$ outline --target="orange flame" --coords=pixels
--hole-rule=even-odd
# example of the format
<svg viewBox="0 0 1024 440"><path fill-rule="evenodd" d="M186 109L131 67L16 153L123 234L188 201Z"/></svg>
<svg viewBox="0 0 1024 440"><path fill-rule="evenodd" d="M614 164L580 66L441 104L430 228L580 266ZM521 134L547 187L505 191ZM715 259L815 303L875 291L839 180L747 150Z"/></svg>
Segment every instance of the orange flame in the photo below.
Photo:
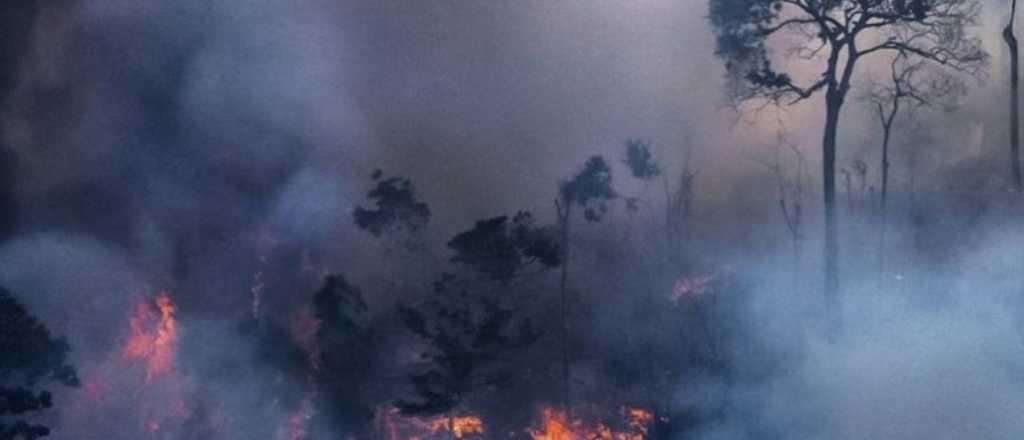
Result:
<svg viewBox="0 0 1024 440"><path fill-rule="evenodd" d="M634 407L630 408L623 408L629 426L633 431L643 435L638 437L631 437L639 440L647 437L651 425L654 421L654 414L649 410L643 408Z"/></svg>
<svg viewBox="0 0 1024 440"><path fill-rule="evenodd" d="M127 359L140 359L145 361L146 367L146 382L171 371L174 362L175 346L178 334L177 323L175 317L176 308L167 292L161 292L154 301L142 300L136 302L130 321L130 335L122 349L122 356Z"/></svg>
<svg viewBox="0 0 1024 440"><path fill-rule="evenodd" d="M450 419L445 416L438 416L429 420L430 431L435 434L444 431L450 431L456 438L461 439L471 435L480 435L484 434L484 426L482 421L478 416L469 415L467 416L457 416Z"/></svg>
<svg viewBox="0 0 1024 440"><path fill-rule="evenodd" d="M542 421L540 429L526 429L533 440L572 440L577 438L573 436L573 430L579 430L579 426L574 428L565 413L551 408L544 408L541 412Z"/></svg>
<svg viewBox="0 0 1024 440"><path fill-rule="evenodd" d="M548 407L541 410L541 423L538 429L529 428L527 432L532 440L645 440L648 436L649 427L654 418L651 412L642 408L623 408L623 414L629 430L623 431L615 431L607 424L601 421L593 422L588 422L578 418L571 418L563 411Z"/></svg>
<svg viewBox="0 0 1024 440"><path fill-rule="evenodd" d="M485 426L482 419L478 415L468 414L449 417L442 415L426 418L411 416L403 416L398 409L392 406L385 406L377 409L377 416L383 436L387 440L422 440L449 437L441 435L449 433L456 439L478 438L486 433Z"/></svg>

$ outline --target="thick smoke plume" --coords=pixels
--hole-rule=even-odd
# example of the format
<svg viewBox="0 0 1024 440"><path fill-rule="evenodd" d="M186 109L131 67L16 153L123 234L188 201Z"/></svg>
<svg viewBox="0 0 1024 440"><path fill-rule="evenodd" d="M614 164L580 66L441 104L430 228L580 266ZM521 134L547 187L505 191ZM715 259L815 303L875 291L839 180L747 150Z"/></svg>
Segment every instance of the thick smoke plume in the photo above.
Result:
<svg viewBox="0 0 1024 440"><path fill-rule="evenodd" d="M841 194L844 295L839 330L822 321L818 156L821 118L813 100L795 107L739 113L727 105L705 2L659 0L571 2L348 1L302 0L132 2L125 0L24 1L5 12L0 79L0 284L14 291L56 334L67 335L84 386L59 392L51 419L56 438L122 439L363 438L360 426L385 431L396 397L409 392L402 370L416 363L425 343L404 330L395 307L431 297L431 283L451 268L447 239L482 219L529 210L541 226L555 223L558 187L595 154L609 160L617 194L600 223L573 220L571 280L574 401L626 412L637 402L669 402L657 414L676 436L712 439L774 438L890 439L1019 438L1023 433L1021 293L1024 240L1018 196L1008 193L1003 162L1005 119L989 98L1002 97L1001 47L991 43L992 71L948 111L921 111L894 142L893 199L885 247L879 252L875 206L879 134L872 107L850 104L840 138L840 165L868 163L866 181ZM557 338L546 335L512 362L523 384L511 391L467 398L465 406L484 416L488 434L550 432L562 415L551 411L545 427L535 419L556 404ZM343 274L366 301L358 324L371 328L360 346L369 366L333 383L323 381L326 356L316 344L325 320L311 308L328 274ZM377 238L353 225L352 213L373 186L375 169L411 180L432 214L428 225L410 236ZM522 293L541 328L553 327L558 281L546 273L500 292ZM630 177L623 144L639 139L648 144L661 173L650 181ZM804 226L794 243L778 204L802 184ZM681 182L689 183L684 232L665 225ZM1001 13L992 8L976 31L981 38L997 42ZM401 418L401 429L439 430L452 420ZM347 402L323 383L343 389L347 380L368 383ZM367 402L377 411L345 418L331 411ZM608 432L639 433L626 417ZM153 366L154 357L168 356L171 367ZM806 176L792 150L805 155Z"/></svg>

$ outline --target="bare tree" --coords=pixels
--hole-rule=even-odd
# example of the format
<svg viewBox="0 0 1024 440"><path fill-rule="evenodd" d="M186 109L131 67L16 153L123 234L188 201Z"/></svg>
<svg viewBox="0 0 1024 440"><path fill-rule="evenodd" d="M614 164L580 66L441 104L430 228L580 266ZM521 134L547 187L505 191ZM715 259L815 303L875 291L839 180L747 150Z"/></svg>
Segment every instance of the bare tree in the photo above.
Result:
<svg viewBox="0 0 1024 440"><path fill-rule="evenodd" d="M779 210L782 216L791 241L793 262L793 285L794 291L800 289L800 274L802 241L804 237L802 230L804 212L803 208L804 204L805 184L808 179L807 162L803 151L796 145L788 141L780 131L774 150L774 159L770 162L756 159L752 160L772 173L776 183ZM795 169L786 166L785 156L787 152L792 154L795 164Z"/></svg>
<svg viewBox="0 0 1024 440"><path fill-rule="evenodd" d="M1014 189L1019 193L1022 189L1022 179L1019 152L1019 73L1018 44L1014 31L1015 14L1017 1L1011 0L1011 11L1008 23L1003 32L1003 37L1008 47L1010 60L1010 136L1011 167Z"/></svg>
<svg viewBox="0 0 1024 440"><path fill-rule="evenodd" d="M949 107L952 102L965 92L962 79L931 68L922 60L912 61L901 53L891 60L885 80L872 85L865 96L867 102L875 107L882 133L880 168L881 169L879 207L880 226L879 231L879 290L883 287L886 233L887 228L891 162L890 161L890 147L897 118L901 113L909 115L914 110L937 105L944 101L943 106Z"/></svg>
<svg viewBox="0 0 1024 440"><path fill-rule="evenodd" d="M717 54L725 60L728 76L734 86L731 91L738 102L759 101L769 104L794 104L824 91L825 121L822 143L822 167L825 213L824 274L826 302L834 310L839 290L839 249L835 201L836 143L841 111L859 63L876 55L902 55L917 60L924 60L968 73L977 73L988 59L978 39L967 35L966 28L974 23L981 7L977 0L710 0L710 20L717 34ZM786 73L777 71L770 60L769 49L771 37L784 31L793 31L802 42L789 51L805 61L817 63L821 74L804 85Z"/></svg>

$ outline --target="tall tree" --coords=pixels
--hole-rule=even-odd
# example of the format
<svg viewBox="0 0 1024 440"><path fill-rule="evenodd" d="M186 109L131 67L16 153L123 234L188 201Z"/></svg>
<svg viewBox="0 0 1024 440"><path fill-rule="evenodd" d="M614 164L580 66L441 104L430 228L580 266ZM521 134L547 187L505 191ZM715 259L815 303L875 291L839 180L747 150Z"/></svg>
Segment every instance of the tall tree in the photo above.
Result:
<svg viewBox="0 0 1024 440"><path fill-rule="evenodd" d="M1018 45L1014 30L1014 25L1017 0L1011 0L1011 11L1007 25L1002 32L1009 51L1010 65L1010 136L1011 168L1014 187L1017 192L1022 191L1022 180L1019 147L1019 68Z"/></svg>
<svg viewBox="0 0 1024 440"><path fill-rule="evenodd" d="M836 148L841 111L859 64L873 56L901 54L909 58L924 60L969 73L978 72L987 58L978 39L967 35L966 27L974 23L980 9L976 0L710 0L710 20L717 35L717 55L724 59L734 96L738 101L763 100L777 104L793 104L824 92L825 120L822 142L822 170L825 213L824 268L824 291L829 310L834 310L839 292L839 249L836 208ZM789 30L801 43L791 51L803 60L816 63L821 74L804 85L790 74L776 70L769 53L771 37Z"/></svg>
<svg viewBox="0 0 1024 440"><path fill-rule="evenodd" d="M369 309L359 288L348 282L344 276L336 274L326 276L323 285L313 296L312 307L317 326L314 334L317 360L313 368L313 376L331 410L322 416L329 418L329 423L355 431L359 430L372 413L372 403L366 399L366 393L372 383L370 356L373 351L369 337L366 316Z"/></svg>
<svg viewBox="0 0 1024 440"><path fill-rule="evenodd" d="M424 369L409 376L416 394L416 400L399 402L400 409L409 414L450 414L472 392L481 387L507 384L512 377L511 372L501 367L500 356L509 350L525 348L537 338L529 319L520 316L518 308L508 306L501 298L513 279L555 267L562 263L556 234L548 227L536 226L530 212L520 211L509 221L509 216L500 216L477 221L471 229L457 234L447 244L454 254L449 260L473 277L459 277L445 273L434 283L432 295L416 308L405 306L400 308L407 327L427 343Z"/></svg>
<svg viewBox="0 0 1024 440"><path fill-rule="evenodd" d="M435 284L434 294L426 301L414 307L402 306L400 310L407 328L426 343L422 368L409 376L415 395L415 399L401 400L396 404L405 414L420 415L452 414L471 393L483 387L508 385L514 377L514 371L503 367L502 356L512 350L524 348L535 342L539 335L533 328L530 319L520 319L514 309L506 307L490 295L472 292L450 275Z"/></svg>
<svg viewBox="0 0 1024 440"><path fill-rule="evenodd" d="M562 260L559 288L560 297L560 336L562 348L562 406L568 412L571 408L571 351L569 339L569 330L568 268L570 260L570 228L572 216L572 208L576 206L582 208L584 219L589 222L599 222L607 210L606 202L618 197L611 185L612 179L611 169L602 156L592 156L583 167L572 179L562 182L559 187L559 196L555 201L560 233Z"/></svg>
<svg viewBox="0 0 1024 440"><path fill-rule="evenodd" d="M51 408L53 404L50 391L35 389L42 381L51 381L67 386L75 387L79 385L77 374L66 358L70 348L65 339L52 337L48 329L5 289L0 288L0 440L13 440L19 438L30 440L48 436L51 430L43 425L31 423L23 419L11 420L4 417L23 417L31 413Z"/></svg>
<svg viewBox="0 0 1024 440"><path fill-rule="evenodd" d="M883 287L885 264L885 246L888 217L888 204L890 184L890 146L897 116L916 108L933 105L942 100L951 102L964 92L963 83L957 78L934 69L929 69L924 61L910 61L904 54L899 54L891 60L885 80L870 88L866 96L869 103L875 106L882 134L880 169L879 213L881 220L879 231L879 289Z"/></svg>

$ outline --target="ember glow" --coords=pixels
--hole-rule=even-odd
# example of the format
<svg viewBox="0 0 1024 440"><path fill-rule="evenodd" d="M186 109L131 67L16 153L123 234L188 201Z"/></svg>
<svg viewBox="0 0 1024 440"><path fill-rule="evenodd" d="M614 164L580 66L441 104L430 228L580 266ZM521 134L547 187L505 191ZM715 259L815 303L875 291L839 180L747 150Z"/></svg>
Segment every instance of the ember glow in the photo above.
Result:
<svg viewBox="0 0 1024 440"><path fill-rule="evenodd" d="M449 416L441 415L430 417L403 416L398 408L389 405L378 408L376 416L380 433L386 440L423 440L451 438L462 439L485 438L486 430L484 422L479 416L471 414L464 414Z"/></svg>
<svg viewBox="0 0 1024 440"><path fill-rule="evenodd" d="M22 0L6 2L0 26L0 153L0 440L23 420L51 431L45 438L80 440L743 440L748 438L884 440L1024 438L1024 345L1024 190L1011 39L1018 0L646 0L640 1Z"/></svg>
<svg viewBox="0 0 1024 440"><path fill-rule="evenodd" d="M148 382L171 371L175 360L175 346L178 336L178 328L175 316L176 308L168 293L164 292L157 295L155 299L141 298L136 301L129 321L130 329L130 334L122 349L122 356L126 359L142 360L145 364L146 380Z"/></svg>
<svg viewBox="0 0 1024 440"><path fill-rule="evenodd" d="M622 429L617 431L609 421L590 419L574 416L570 417L563 411L550 407L546 407L540 410L540 421L538 427L526 429L532 440L644 440L648 438L651 425L654 421L653 412L642 408L621 408L622 415L625 420L615 422L625 422Z"/></svg>
<svg viewBox="0 0 1024 440"><path fill-rule="evenodd" d="M288 418L287 424L284 429L284 434L280 436L281 440L305 440L309 438L309 423L316 413L316 409L315 404L318 393L314 390L307 394L303 399L297 411Z"/></svg>
<svg viewBox="0 0 1024 440"><path fill-rule="evenodd" d="M710 283L715 279L715 275L700 275L702 276L685 277L678 279L673 286L672 293L670 297L671 301L676 304L694 299L699 297L710 291L711 288Z"/></svg>
<svg viewBox="0 0 1024 440"><path fill-rule="evenodd" d="M322 367L322 357L321 348L317 341L317 336L321 323L310 307L304 306L297 311L292 320L290 329L292 337L307 354L307 360L311 368L315 371L319 371Z"/></svg>

